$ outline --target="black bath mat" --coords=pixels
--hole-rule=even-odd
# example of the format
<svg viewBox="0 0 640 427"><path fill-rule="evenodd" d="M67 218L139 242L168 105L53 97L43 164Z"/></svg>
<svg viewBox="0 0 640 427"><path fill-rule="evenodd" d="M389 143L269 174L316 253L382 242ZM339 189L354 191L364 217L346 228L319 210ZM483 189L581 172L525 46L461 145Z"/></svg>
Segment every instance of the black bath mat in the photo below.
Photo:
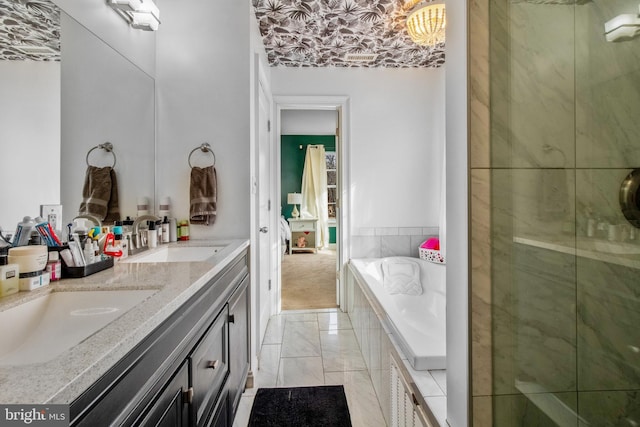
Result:
<svg viewBox="0 0 640 427"><path fill-rule="evenodd" d="M350 415L344 390L342 385L334 386L301 387L291 388L258 388L253 404L248 425L250 427L268 427L272 426L285 427L322 427L326 426L337 427L351 427Z"/></svg>

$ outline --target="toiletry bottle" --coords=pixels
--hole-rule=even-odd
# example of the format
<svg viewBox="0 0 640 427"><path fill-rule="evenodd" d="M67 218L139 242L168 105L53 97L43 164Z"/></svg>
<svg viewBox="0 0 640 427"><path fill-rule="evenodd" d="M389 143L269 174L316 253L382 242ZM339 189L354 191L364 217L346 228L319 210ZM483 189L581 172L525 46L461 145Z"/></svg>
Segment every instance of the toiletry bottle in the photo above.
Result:
<svg viewBox="0 0 640 427"><path fill-rule="evenodd" d="M120 257L115 259L123 259L128 257L128 242L124 239L123 232L123 228L120 224L113 227L114 241L115 239L114 247L119 247L122 253Z"/></svg>
<svg viewBox="0 0 640 427"><path fill-rule="evenodd" d="M0 266L0 297L2 297L13 294L17 293L19 290L19 264L8 264Z"/></svg>
<svg viewBox="0 0 640 427"><path fill-rule="evenodd" d="M155 228L155 221L149 221L148 224L148 247L151 248L155 248L157 245L157 232Z"/></svg>
<svg viewBox="0 0 640 427"><path fill-rule="evenodd" d="M24 216L23 221L17 224L16 232L12 242L12 246L23 246L27 245L31 236L31 232L35 229L35 221L29 216Z"/></svg>
<svg viewBox="0 0 640 427"><path fill-rule="evenodd" d="M178 231L177 222L175 218L170 218L169 223L169 241L172 242L176 242L178 239Z"/></svg>
<svg viewBox="0 0 640 427"><path fill-rule="evenodd" d="M131 233L133 231L133 227L134 221L130 216L127 216L125 220L122 221L123 230L123 234Z"/></svg>
<svg viewBox="0 0 640 427"><path fill-rule="evenodd" d="M83 250L86 266L94 263L95 261L95 257L92 242L90 238L88 238L84 241L84 245Z"/></svg>
<svg viewBox="0 0 640 427"><path fill-rule="evenodd" d="M159 205L159 209L158 213L160 217L170 217L170 207L171 209L170 198L167 196L161 198Z"/></svg>
<svg viewBox="0 0 640 427"><path fill-rule="evenodd" d="M149 199L146 197L139 197L137 201L137 215L138 217L149 214Z"/></svg>
<svg viewBox="0 0 640 427"><path fill-rule="evenodd" d="M181 220L180 233L180 240L183 241L187 241L190 239L190 235L189 224L188 220L183 220L182 222Z"/></svg>
<svg viewBox="0 0 640 427"><path fill-rule="evenodd" d="M170 223L167 216L164 216L164 219L162 223L162 243L169 243L170 241Z"/></svg>
<svg viewBox="0 0 640 427"><path fill-rule="evenodd" d="M112 256L118 258L122 256L122 250L120 246L116 246L115 235L111 232L106 235L105 244L103 252L104 254Z"/></svg>
<svg viewBox="0 0 640 427"><path fill-rule="evenodd" d="M48 260L46 270L50 275L50 280L53 281L59 280L61 277L61 265L60 256L59 252L55 251L50 251L48 255Z"/></svg>
<svg viewBox="0 0 640 427"><path fill-rule="evenodd" d="M155 224L157 232L157 244L162 244L163 240L162 232L163 232L162 226L162 222L163 221L159 220L155 222Z"/></svg>

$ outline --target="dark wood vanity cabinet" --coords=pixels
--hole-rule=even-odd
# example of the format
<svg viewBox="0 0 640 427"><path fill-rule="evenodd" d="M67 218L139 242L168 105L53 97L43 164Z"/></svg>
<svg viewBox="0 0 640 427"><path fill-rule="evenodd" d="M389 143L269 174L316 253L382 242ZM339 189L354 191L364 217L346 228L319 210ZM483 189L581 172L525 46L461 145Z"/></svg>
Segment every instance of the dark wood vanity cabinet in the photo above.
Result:
<svg viewBox="0 0 640 427"><path fill-rule="evenodd" d="M191 367L193 394L192 404L195 417L195 424L199 427L205 425L212 408L216 404L216 399L221 391L229 373L228 346L228 304L225 307L206 333L189 358Z"/></svg>
<svg viewBox="0 0 640 427"><path fill-rule="evenodd" d="M191 390L189 386L189 371L188 363L185 361L165 387L151 404L147 411L143 413L139 420L136 421L136 425L167 427L180 426L188 425L190 415L188 401Z"/></svg>
<svg viewBox="0 0 640 427"><path fill-rule="evenodd" d="M71 426L106 426L111 425L134 426L205 426L230 427L245 384L249 365L249 328L248 258L246 250L227 265L227 266L70 405Z"/></svg>
<svg viewBox="0 0 640 427"><path fill-rule="evenodd" d="M228 382L229 396L229 413L235 414L242 394L245 386L250 363L249 354L249 303L248 276L243 286L239 286L229 301L229 323L230 373Z"/></svg>

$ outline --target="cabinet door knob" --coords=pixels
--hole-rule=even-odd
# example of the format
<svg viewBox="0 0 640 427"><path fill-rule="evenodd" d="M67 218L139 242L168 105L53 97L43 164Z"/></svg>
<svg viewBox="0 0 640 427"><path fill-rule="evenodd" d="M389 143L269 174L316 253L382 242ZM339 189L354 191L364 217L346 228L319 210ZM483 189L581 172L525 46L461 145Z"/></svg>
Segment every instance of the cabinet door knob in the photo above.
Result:
<svg viewBox="0 0 640 427"><path fill-rule="evenodd" d="M268 231L268 227L264 226L265 227L260 227L259 231L262 233L267 233Z"/></svg>
<svg viewBox="0 0 640 427"><path fill-rule="evenodd" d="M213 361L209 361L207 365L207 368L214 369L214 370L218 367L219 363L219 360L215 360Z"/></svg>
<svg viewBox="0 0 640 427"><path fill-rule="evenodd" d="M228 322L231 323L235 323L235 316L234 314L230 314L228 317Z"/></svg>

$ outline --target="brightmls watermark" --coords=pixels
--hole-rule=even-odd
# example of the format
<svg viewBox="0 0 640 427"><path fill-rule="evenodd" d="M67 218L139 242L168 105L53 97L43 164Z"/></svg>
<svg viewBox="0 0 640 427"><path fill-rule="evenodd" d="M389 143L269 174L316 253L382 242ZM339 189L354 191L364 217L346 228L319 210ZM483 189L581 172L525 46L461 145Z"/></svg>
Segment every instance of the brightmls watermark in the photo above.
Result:
<svg viewBox="0 0 640 427"><path fill-rule="evenodd" d="M45 427L67 427L70 425L69 411L69 405L65 404L37 405L26 405L16 404L6 405L0 404L0 427L28 426Z"/></svg>

